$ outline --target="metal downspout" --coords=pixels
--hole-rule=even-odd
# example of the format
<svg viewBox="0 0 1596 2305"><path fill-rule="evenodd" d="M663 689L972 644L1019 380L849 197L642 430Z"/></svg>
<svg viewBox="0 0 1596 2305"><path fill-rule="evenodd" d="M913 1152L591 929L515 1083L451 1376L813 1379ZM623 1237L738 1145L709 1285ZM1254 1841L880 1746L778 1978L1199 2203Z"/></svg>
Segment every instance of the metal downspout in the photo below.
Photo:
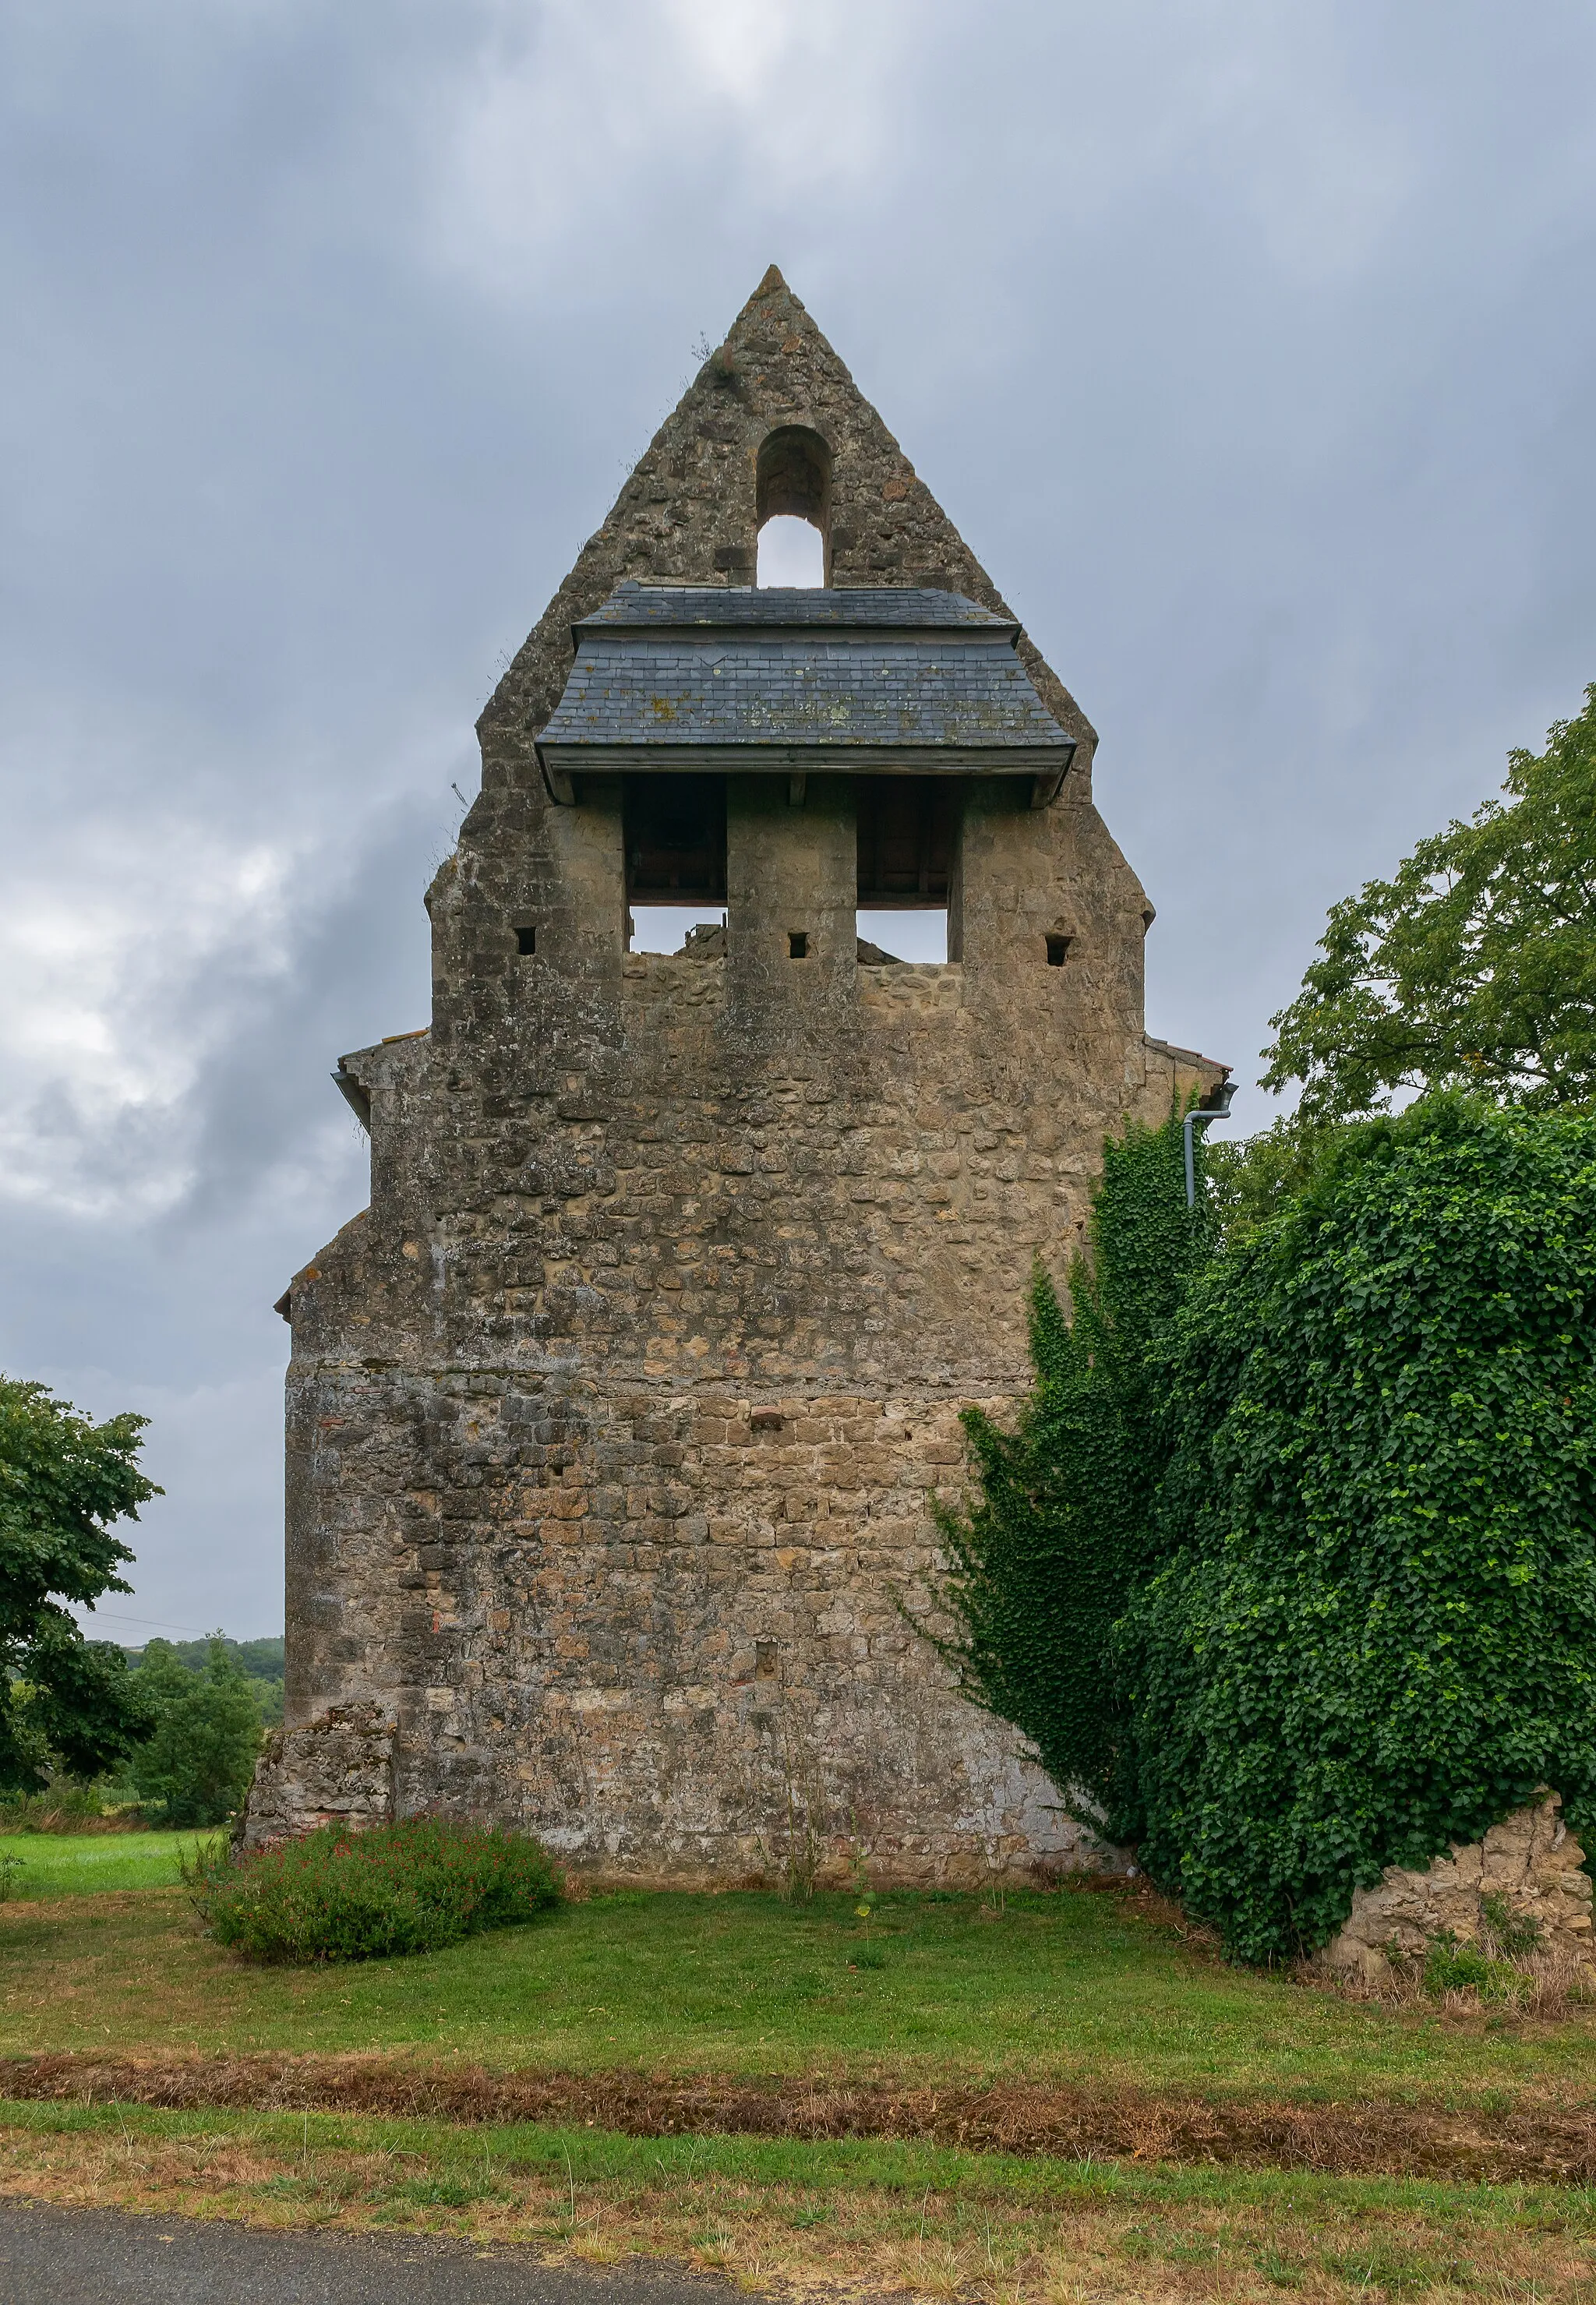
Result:
<svg viewBox="0 0 1596 2305"><path fill-rule="evenodd" d="M1221 1101L1213 1107L1196 1106L1185 1115L1183 1126L1186 1204L1189 1210L1195 1207L1196 1187L1193 1130L1197 1125L1228 1120L1236 1084L1227 1080L1220 1084L1216 1093Z"/></svg>

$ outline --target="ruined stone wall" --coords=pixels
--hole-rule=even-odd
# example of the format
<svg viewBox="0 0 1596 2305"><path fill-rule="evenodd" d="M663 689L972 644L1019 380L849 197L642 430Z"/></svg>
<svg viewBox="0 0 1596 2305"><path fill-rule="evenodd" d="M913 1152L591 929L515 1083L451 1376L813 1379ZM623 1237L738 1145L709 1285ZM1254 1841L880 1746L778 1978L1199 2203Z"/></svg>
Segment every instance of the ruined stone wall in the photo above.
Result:
<svg viewBox="0 0 1596 2305"><path fill-rule="evenodd" d="M1387 1867L1378 1885L1356 1892L1347 1923L1316 1959L1324 1969L1376 1986L1389 1982L1397 1965L1421 1962L1438 1937L1498 1951L1487 1900L1496 1901L1498 1916L1532 1934L1539 1955L1585 1966L1596 1960L1592 1927L1592 1888L1581 1844L1562 1821L1560 1796L1548 1792L1532 1807L1515 1812L1489 1831L1479 1843L1456 1845L1425 1868Z"/></svg>
<svg viewBox="0 0 1596 2305"><path fill-rule="evenodd" d="M1089 727L1046 667L1037 683L1083 748L1057 802L1037 810L1019 782L971 783L965 795L945 966L861 966L855 958L853 786L814 774L797 808L779 778L729 779L725 957L627 955L619 781L585 778L575 807L550 804L530 748L570 665L569 624L627 576L749 580L760 454L773 425L814 425L829 445L832 581L942 583L1003 605L812 324L777 279L760 289L732 333L732 383L705 371L658 438L483 716L484 790L430 895L435 962L431 1028L344 1059L371 1101L372 1205L293 1280L289 1400L288 1738L254 1805L280 1818L295 1733L335 1709L369 1702L392 1724L392 1802L519 1823L586 1867L638 1876L717 1881L868 1863L878 1880L1037 1876L1093 1854L1014 1734L963 1702L934 1646L932 1493L963 1487L960 1407L1010 1408L1027 1383L1023 1296L1035 1255L1060 1272L1083 1227L1104 1135L1131 1112L1157 1122L1185 1084L1219 1073L1143 1036L1141 958L1150 907L1091 805ZM1047 964L1048 934L1071 939L1063 966Z"/></svg>
<svg viewBox="0 0 1596 2305"><path fill-rule="evenodd" d="M623 1052L605 1097L557 1078L521 1097L470 1095L423 1036L355 1059L373 1094L374 1207L294 1281L292 1722L367 1697L397 1722L393 1767L397 1807L440 1807L522 1823L580 1861L612 1871L718 1880L869 1859L879 1879L1032 1875L1091 1853L1013 1734L958 1699L933 1646L931 1493L962 1487L961 1407L974 1399L1006 1414L1027 1382L1022 1299L1035 1250L1059 1265L1083 1224L1103 1134L1126 1103L1161 1118L1176 1085L1171 1058L1142 1043L1136 1081L1073 1071L1065 972L1036 967L1030 1014L994 1045L957 965L862 968L850 960L847 1063L806 1054L799 1034L744 1033L735 960L628 957L621 972Z"/></svg>
<svg viewBox="0 0 1596 2305"><path fill-rule="evenodd" d="M269 1846L292 1835L331 1824L360 1831L393 1817L393 1721L369 1702L330 1710L308 1723L275 1729L268 1736L257 1765L251 1795L236 1833L245 1848Z"/></svg>

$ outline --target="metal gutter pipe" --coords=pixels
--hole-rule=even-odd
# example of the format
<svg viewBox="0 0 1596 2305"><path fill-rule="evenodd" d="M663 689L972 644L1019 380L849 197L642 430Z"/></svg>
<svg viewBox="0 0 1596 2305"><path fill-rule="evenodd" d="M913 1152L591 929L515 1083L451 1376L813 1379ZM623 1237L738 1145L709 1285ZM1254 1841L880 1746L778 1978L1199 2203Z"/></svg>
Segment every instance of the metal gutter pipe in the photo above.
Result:
<svg viewBox="0 0 1596 2305"><path fill-rule="evenodd" d="M1217 1093L1221 1101L1216 1105L1206 1109L1201 1106L1195 1107L1186 1114L1183 1125L1186 1204L1188 1209L1194 1208L1196 1196L1193 1130L1197 1125L1228 1120L1236 1084L1227 1080L1220 1084Z"/></svg>

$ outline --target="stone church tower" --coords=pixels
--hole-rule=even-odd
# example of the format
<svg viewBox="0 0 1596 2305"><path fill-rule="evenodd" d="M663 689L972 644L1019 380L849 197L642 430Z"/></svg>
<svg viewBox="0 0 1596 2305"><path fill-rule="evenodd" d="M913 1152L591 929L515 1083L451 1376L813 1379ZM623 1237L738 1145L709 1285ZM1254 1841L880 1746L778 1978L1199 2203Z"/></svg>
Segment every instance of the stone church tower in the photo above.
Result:
<svg viewBox="0 0 1596 2305"><path fill-rule="evenodd" d="M845 1875L862 1858L878 1882L1041 1877L1091 1854L1017 1735L959 1697L935 1649L933 1496L962 1486L961 1406L1007 1410L1028 1382L1023 1298L1034 1255L1059 1272L1081 1232L1105 1134L1219 1081L1223 1068L1144 1035L1142 945L1153 911L1092 804L1093 730L774 268L649 447L484 710L481 793L428 896L434 953L432 1024L344 1058L337 1078L371 1133L371 1204L294 1277L288 1296L287 1713L252 1792L248 1836L426 1809L523 1825L582 1870L686 1883ZM757 532L776 514L804 516L825 538L825 590L755 590ZM856 940L856 906L947 906L947 963L907 965ZM671 957L630 951L630 905L677 902L726 914Z"/></svg>

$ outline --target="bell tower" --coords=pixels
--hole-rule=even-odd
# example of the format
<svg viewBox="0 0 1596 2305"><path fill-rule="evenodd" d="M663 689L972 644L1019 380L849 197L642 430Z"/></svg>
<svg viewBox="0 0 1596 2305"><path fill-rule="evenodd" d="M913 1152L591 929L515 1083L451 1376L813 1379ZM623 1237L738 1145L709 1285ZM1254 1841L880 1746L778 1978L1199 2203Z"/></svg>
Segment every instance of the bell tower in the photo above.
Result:
<svg viewBox="0 0 1596 2305"><path fill-rule="evenodd" d="M964 1702L938 1654L935 1496L961 1489L963 1405L1006 1410L1028 1383L1023 1297L1034 1255L1060 1271L1082 1227L1105 1135L1224 1072L1143 1033L1142 949L1152 910L1092 804L1093 730L774 268L651 443L481 715L482 790L431 889L434 1006L429 1026L343 1058L337 1078L372 1135L372 1200L289 1289L288 1722L261 1765L248 1830L259 1841L319 1819L441 1810L521 1824L589 1872L687 1883L846 1875L861 1858L882 1882L1037 1878L1096 1858L1016 1734ZM754 583L760 525L795 515L822 534L826 585L787 591ZM858 909L947 908L947 961L909 965L858 936ZM672 957L630 950L632 907L645 903L725 909Z"/></svg>

